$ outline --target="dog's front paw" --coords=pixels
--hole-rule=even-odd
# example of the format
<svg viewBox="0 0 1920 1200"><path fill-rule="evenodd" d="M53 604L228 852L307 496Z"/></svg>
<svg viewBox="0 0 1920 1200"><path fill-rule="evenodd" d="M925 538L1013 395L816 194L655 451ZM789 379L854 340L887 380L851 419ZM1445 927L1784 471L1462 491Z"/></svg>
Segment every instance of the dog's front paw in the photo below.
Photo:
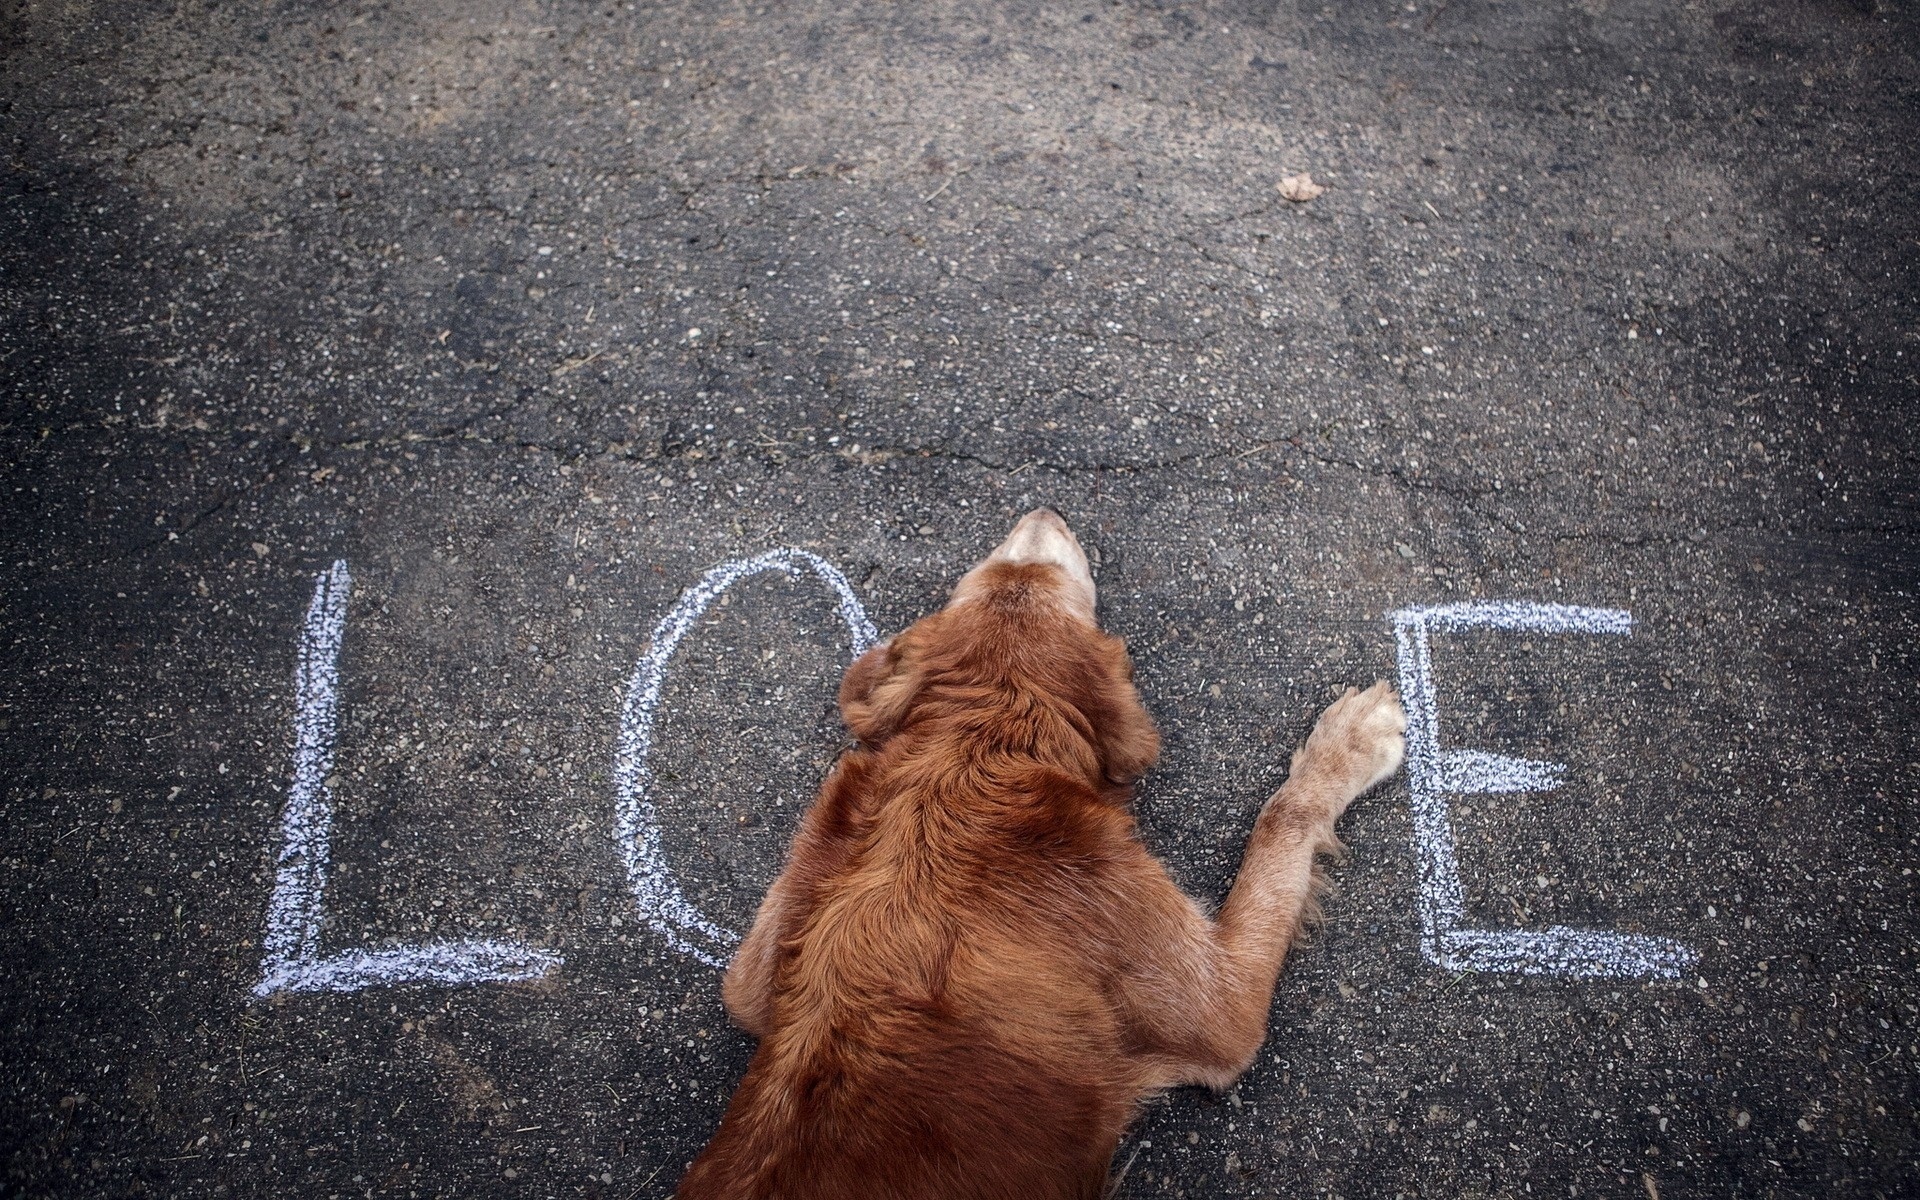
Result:
<svg viewBox="0 0 1920 1200"><path fill-rule="evenodd" d="M1296 773L1304 768L1339 786L1347 799L1361 794L1393 774L1403 762L1406 717L1396 692L1383 681L1362 692L1350 687L1342 697L1324 711L1296 761Z"/></svg>

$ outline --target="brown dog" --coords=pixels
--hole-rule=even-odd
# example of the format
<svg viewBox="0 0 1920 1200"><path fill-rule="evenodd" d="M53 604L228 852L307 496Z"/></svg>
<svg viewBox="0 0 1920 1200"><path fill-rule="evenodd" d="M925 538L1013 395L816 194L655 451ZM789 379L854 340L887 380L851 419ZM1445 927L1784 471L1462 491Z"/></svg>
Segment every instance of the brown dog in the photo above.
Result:
<svg viewBox="0 0 1920 1200"><path fill-rule="evenodd" d="M1181 1083L1226 1087L1249 1065L1264 1036L1274 983L1289 945L1314 907L1316 853L1338 846L1332 827L1354 797L1393 773L1402 759L1405 716L1387 685L1347 694L1325 712L1257 821L1239 875L1216 921L1178 889L1141 842L1129 809L1131 783L1156 761L1160 739L1134 688L1124 644L1095 625L1095 591L1081 547L1057 514L1030 512L1001 546L959 581L947 606L856 661L839 690L843 718L859 740L824 784L724 981L728 1011L760 1044L713 1140L680 1181L680 1197L865 1199L1099 1197L1114 1148L1144 1095Z"/></svg>

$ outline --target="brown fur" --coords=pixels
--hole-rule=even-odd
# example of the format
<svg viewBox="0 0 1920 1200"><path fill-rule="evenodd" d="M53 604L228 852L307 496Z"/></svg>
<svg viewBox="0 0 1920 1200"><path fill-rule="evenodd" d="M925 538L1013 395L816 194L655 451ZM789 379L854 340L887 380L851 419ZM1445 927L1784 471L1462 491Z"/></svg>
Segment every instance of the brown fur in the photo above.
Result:
<svg viewBox="0 0 1920 1200"><path fill-rule="evenodd" d="M1125 647L1060 599L1070 582L1058 565L989 561L967 579L967 596L869 652L848 669L839 695L844 718L860 741L826 780L724 981L729 1013L761 1042L715 1136L679 1184L681 1198L980 1198L1089 1200L1102 1194L1113 1149L1144 1094L1184 1082L1224 1088L1246 1068L1263 1038L1276 973L1311 901L1314 853L1335 845L1332 825L1350 800L1399 764L1399 706L1383 684L1335 703L1294 760L1291 777L1258 816L1239 878L1216 921L1179 890L1140 841L1129 808L1132 782L1155 762L1160 740L1134 688Z"/></svg>

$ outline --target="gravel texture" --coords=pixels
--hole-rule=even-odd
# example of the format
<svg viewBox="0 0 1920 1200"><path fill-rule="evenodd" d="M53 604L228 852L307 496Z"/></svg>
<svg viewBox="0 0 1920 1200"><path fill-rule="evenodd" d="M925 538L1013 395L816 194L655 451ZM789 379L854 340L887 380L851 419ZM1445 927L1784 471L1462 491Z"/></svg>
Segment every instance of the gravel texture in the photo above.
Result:
<svg viewBox="0 0 1920 1200"><path fill-rule="evenodd" d="M1421 956L1417 865L1404 778L1354 806L1326 926L1282 976L1267 1049L1231 1094L1176 1093L1149 1104L1119 1156L1124 1197L1908 1196L1918 1192L1915 654L1920 38L1913 5L1871 0L1300 3L152 3L7 3L0 21L0 478L9 500L0 529L0 1136L9 1194L49 1196L664 1196L711 1130L751 1047L723 1018L716 976L640 921L611 828L620 703L655 622L710 565L788 545L844 570L883 634L925 612L1022 510L1056 505L1096 553L1105 622L1128 639L1168 749L1138 800L1144 833L1187 887L1222 895L1260 802L1334 688L1395 675L1394 609L1484 597L1630 608L1631 638L1437 634L1432 649L1447 743L1568 764L1559 791L1457 797L1452 816L1469 916L1489 929L1568 925L1679 938L1701 957L1680 981L1449 973ZM734 586L679 648L665 686L652 762L665 850L690 901L740 930L842 735L830 703L847 644L826 590L765 574ZM540 982L253 997L293 743L295 649L316 573L350 561L325 950L493 936L564 956ZM1291 203L1279 181L1304 172L1326 191Z"/></svg>

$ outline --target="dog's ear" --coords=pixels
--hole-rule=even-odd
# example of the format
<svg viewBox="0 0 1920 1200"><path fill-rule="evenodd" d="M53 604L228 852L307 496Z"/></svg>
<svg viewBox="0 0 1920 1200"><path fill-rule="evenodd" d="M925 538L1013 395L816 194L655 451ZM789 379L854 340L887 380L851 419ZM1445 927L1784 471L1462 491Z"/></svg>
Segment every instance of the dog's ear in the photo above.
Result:
<svg viewBox="0 0 1920 1200"><path fill-rule="evenodd" d="M1120 638L1103 637L1096 653L1095 692L1087 713L1093 726L1103 773L1111 783L1123 785L1134 782L1156 763L1160 748L1160 736L1133 683L1131 661Z"/></svg>
<svg viewBox="0 0 1920 1200"><path fill-rule="evenodd" d="M903 661L897 639L889 639L872 647L851 665L843 678L838 699L844 722L860 742L871 745L882 741L898 728L918 689L919 672Z"/></svg>

